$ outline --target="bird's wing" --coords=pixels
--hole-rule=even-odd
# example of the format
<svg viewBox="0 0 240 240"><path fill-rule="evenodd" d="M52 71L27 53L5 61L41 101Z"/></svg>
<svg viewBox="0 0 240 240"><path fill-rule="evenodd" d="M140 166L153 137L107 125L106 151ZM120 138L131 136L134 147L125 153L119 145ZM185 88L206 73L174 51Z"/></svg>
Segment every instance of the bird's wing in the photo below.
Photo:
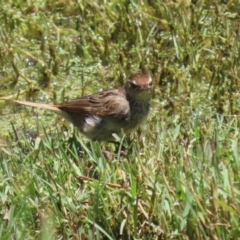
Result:
<svg viewBox="0 0 240 240"><path fill-rule="evenodd" d="M111 90L103 91L98 93L80 98L69 102L62 105L56 106L60 109L67 112L75 112L89 114L93 114L101 116L112 115L126 115L128 114L130 109L129 104L122 89L113 89Z"/></svg>

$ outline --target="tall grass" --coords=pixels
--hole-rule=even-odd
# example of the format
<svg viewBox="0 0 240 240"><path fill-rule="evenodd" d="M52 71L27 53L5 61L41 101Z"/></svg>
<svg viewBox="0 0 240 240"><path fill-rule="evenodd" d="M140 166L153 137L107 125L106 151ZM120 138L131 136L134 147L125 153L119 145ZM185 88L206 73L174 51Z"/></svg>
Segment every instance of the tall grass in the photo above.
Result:
<svg viewBox="0 0 240 240"><path fill-rule="evenodd" d="M1 96L35 101L59 103L75 97L91 93L103 88L109 88L121 85L125 76L132 72L148 69L154 80L154 88L151 115L142 128L130 136L125 136L121 141L120 147L107 143L90 142L74 129L50 113L1 103L0 197L0 239L197 239L238 239L240 235L239 177L240 173L239 140L239 7L237 2L174 1L45 1L25 2L20 0L3 3L0 8L1 28L0 55L1 77ZM109 151L111 159L104 156L104 150Z"/></svg>

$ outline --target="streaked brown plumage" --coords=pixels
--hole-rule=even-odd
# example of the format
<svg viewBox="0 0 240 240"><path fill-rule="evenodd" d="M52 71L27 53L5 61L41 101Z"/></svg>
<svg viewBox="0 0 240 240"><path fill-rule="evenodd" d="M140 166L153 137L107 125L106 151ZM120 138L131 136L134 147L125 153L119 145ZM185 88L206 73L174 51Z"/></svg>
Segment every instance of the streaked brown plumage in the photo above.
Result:
<svg viewBox="0 0 240 240"><path fill-rule="evenodd" d="M50 110L58 114L75 125L80 131L82 133L90 139L102 141L109 141L114 140L112 134L115 133L121 135L122 131L127 134L131 132L142 124L141 123L146 119L149 112L151 95L149 94L152 87L152 81L150 76L142 73L138 73L130 76L128 81L121 87L100 92L77 99L61 105L54 105L30 102L26 101L10 100L9 101L24 105ZM7 100L7 99L1 98Z"/></svg>

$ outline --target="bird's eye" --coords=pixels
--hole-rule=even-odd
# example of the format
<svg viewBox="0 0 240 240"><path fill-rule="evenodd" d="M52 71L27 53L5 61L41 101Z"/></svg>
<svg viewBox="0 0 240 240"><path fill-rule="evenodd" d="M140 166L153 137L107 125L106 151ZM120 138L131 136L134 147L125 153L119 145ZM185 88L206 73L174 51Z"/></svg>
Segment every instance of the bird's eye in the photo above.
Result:
<svg viewBox="0 0 240 240"><path fill-rule="evenodd" d="M138 86L135 82L131 81L127 81L129 82L132 89L137 89L138 87Z"/></svg>
<svg viewBox="0 0 240 240"><path fill-rule="evenodd" d="M133 89L137 89L138 88L138 84L137 86L136 84L131 82L131 86Z"/></svg>

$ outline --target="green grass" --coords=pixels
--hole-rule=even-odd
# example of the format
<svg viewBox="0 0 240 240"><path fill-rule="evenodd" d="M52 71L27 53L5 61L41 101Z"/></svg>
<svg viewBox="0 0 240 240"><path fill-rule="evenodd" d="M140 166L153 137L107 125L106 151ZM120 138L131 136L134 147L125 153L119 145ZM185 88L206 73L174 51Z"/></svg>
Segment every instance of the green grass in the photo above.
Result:
<svg viewBox="0 0 240 240"><path fill-rule="evenodd" d="M13 135L1 156L2 181L1 186L2 191L1 196L3 218L1 235L2 239L18 238L67 239L71 238L102 239L128 239L133 237L145 239L169 238L182 239L224 239L232 238L236 240L239 235L239 161L236 134L239 128L239 120L235 119L227 124L220 118L210 122L206 120L202 123L191 121L184 126L177 124L170 129L160 127L160 121L153 125L146 143L146 137L142 137L140 142L132 144L131 149L126 150L125 156L116 157L111 163L104 158L98 143L91 143L86 145L87 139L82 139L75 133L71 136L63 137L61 133L51 136L47 134L31 143L26 139L17 142ZM85 181L80 177L89 177ZM185 132L184 127L188 128L188 133Z"/></svg>
<svg viewBox="0 0 240 240"><path fill-rule="evenodd" d="M1 96L45 102L61 103L70 99L97 91L101 88L109 88L121 85L125 75L140 70L149 69L154 81L154 87L151 113L147 122L137 132L123 138L120 149L109 143L90 142L71 126L50 113L39 110L11 105L0 102L0 239L168 239L240 239L240 191L239 187L240 169L239 143L240 139L239 57L239 7L237 2L171 1L38 1L32 3L19 0L2 4L0 8L1 34L0 48ZM105 159L102 149L111 152L112 160Z"/></svg>

